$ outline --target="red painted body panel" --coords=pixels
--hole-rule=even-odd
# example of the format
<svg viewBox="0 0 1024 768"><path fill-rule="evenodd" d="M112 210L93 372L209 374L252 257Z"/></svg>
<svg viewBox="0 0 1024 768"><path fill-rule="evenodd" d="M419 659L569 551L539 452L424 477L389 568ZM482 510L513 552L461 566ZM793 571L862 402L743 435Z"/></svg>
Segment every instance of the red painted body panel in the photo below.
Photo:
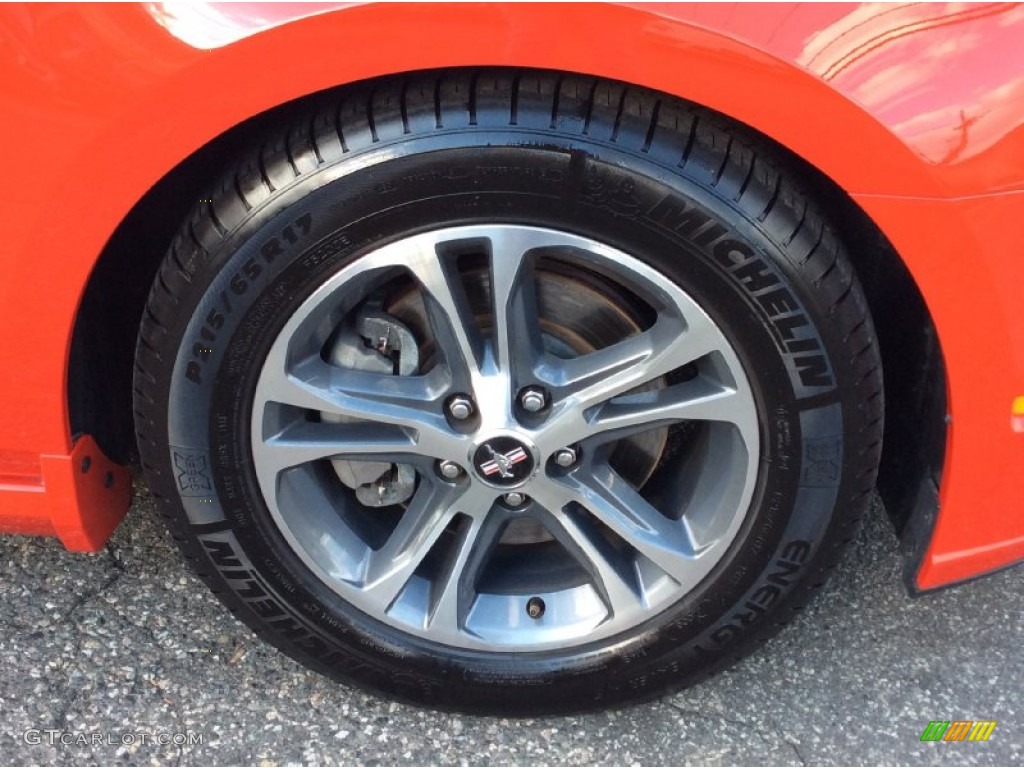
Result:
<svg viewBox="0 0 1024 768"><path fill-rule="evenodd" d="M70 494L45 468L49 457L77 458L67 420L66 373L74 315L90 271L111 234L134 204L169 170L212 138L261 111L318 90L395 72L451 66L508 65L562 69L630 81L699 102L751 125L806 159L850 193L890 238L920 286L936 322L948 369L952 423L936 531L916 581L924 589L968 577L1024 558L1024 492L1015 472L1024 467L1024 435L1010 431L1009 407L1024 390L1024 302L1019 301L1019 227L1024 210L1024 7L1004 4L963 5L518 5L380 5L146 4L0 6L0 146L6 148L0 298L0 471L0 531L59 534L71 504L82 535L62 534L68 546L97 547L127 501L122 495Z"/></svg>

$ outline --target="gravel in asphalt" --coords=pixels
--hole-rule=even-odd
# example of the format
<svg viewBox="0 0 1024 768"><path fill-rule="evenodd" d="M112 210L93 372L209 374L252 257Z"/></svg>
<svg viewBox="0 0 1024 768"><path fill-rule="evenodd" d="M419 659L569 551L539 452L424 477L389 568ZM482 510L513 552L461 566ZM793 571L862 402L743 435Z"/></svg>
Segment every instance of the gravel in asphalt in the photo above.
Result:
<svg viewBox="0 0 1024 768"><path fill-rule="evenodd" d="M704 684L652 704L583 716L515 720L444 714L401 705L330 682L265 645L234 619L184 566L156 514L145 486L139 483L130 514L105 551L92 556L66 552L55 540L0 536L0 764L141 765L305 764L494 765L524 764L581 765L877 764L1019 765L1024 759L1024 645L1024 567L916 600L904 595L896 542L878 506L829 585L802 616L751 658ZM918 739L929 720L998 720L988 743L923 743ZM190 731L203 736L201 745L154 744L151 737ZM97 733L100 744L47 744L47 728L87 740ZM25 732L38 730L38 744L26 743Z"/></svg>

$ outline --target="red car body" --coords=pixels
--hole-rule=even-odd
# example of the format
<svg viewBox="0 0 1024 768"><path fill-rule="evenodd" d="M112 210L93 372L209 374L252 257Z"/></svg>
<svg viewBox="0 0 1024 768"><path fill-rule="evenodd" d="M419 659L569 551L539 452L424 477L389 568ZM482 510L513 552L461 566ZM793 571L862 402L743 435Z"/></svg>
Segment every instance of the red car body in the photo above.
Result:
<svg viewBox="0 0 1024 768"><path fill-rule="evenodd" d="M479 65L530 67L582 73L639 84L708 106L765 134L814 168L856 203L891 244L924 298L944 359L945 419L929 440L941 450L937 496L906 512L912 587L924 590L966 579L1024 559L1024 433L1019 412L1024 385L1024 310L1020 278L1024 192L1024 7L1010 4L502 5L414 5L150 3L117 5L29 5L0 7L0 146L5 147L0 307L0 532L58 536L73 551L100 549L127 510L129 472L106 457L97 436L77 428L72 390L79 374L72 350L83 300L120 227L163 179L222 135L280 104L356 81L413 70Z"/></svg>

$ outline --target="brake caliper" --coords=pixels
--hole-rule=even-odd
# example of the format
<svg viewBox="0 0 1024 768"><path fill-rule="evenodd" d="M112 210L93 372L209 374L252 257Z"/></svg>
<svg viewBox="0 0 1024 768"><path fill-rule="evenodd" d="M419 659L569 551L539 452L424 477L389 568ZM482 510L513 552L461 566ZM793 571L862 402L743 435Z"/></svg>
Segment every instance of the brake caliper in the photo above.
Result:
<svg viewBox="0 0 1024 768"><path fill-rule="evenodd" d="M328 357L331 363L345 369L396 375L412 375L419 367L419 350L415 339L409 329L395 318L378 308L364 307L358 314L354 324L345 328L338 336ZM333 459L332 464L340 480L354 491L359 502L368 507L383 507L408 501L415 489L416 473L413 465L354 459ZM360 420L321 411L321 418L324 422L339 423L352 423Z"/></svg>

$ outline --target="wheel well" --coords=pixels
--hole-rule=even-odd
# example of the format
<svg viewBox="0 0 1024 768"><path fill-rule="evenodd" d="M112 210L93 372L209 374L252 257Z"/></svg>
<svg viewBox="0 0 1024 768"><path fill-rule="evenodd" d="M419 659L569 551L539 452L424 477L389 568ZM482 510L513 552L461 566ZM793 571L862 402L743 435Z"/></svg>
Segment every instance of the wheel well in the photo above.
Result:
<svg viewBox="0 0 1024 768"><path fill-rule="evenodd" d="M147 298L160 264L172 240L194 205L229 166L285 113L298 106L293 102L256 116L222 134L179 163L164 176L131 209L109 239L91 273L75 318L68 370L68 405L72 435L91 434L107 456L121 463L132 463L136 457L132 402L132 380L136 338ZM304 105L318 98L329 98L328 92L303 99Z"/></svg>
<svg viewBox="0 0 1024 768"><path fill-rule="evenodd" d="M105 246L87 284L74 326L68 376L69 409L72 434L91 434L109 457L126 464L136 459L132 410L132 373L136 336L148 293L166 249L194 204L246 148L250 148L271 125L298 108L315 108L317 102L336 98L337 88L288 103L254 117L212 140L165 175L128 213ZM884 444L878 486L897 531L903 531L924 483L937 485L945 451L945 370L935 328L921 294L898 254L874 223L837 184L784 147L758 134L794 176L802 180L811 196L822 203L851 257L868 299L883 359L886 399Z"/></svg>
<svg viewBox="0 0 1024 768"><path fill-rule="evenodd" d="M781 147L801 175L811 195L830 213L830 220L847 249L866 296L874 325L882 359L885 401L883 447L877 487L889 517L906 547L908 569L915 567L930 537L946 450L947 424L947 387L946 370L937 331L920 290L895 249L866 213L834 182Z"/></svg>

